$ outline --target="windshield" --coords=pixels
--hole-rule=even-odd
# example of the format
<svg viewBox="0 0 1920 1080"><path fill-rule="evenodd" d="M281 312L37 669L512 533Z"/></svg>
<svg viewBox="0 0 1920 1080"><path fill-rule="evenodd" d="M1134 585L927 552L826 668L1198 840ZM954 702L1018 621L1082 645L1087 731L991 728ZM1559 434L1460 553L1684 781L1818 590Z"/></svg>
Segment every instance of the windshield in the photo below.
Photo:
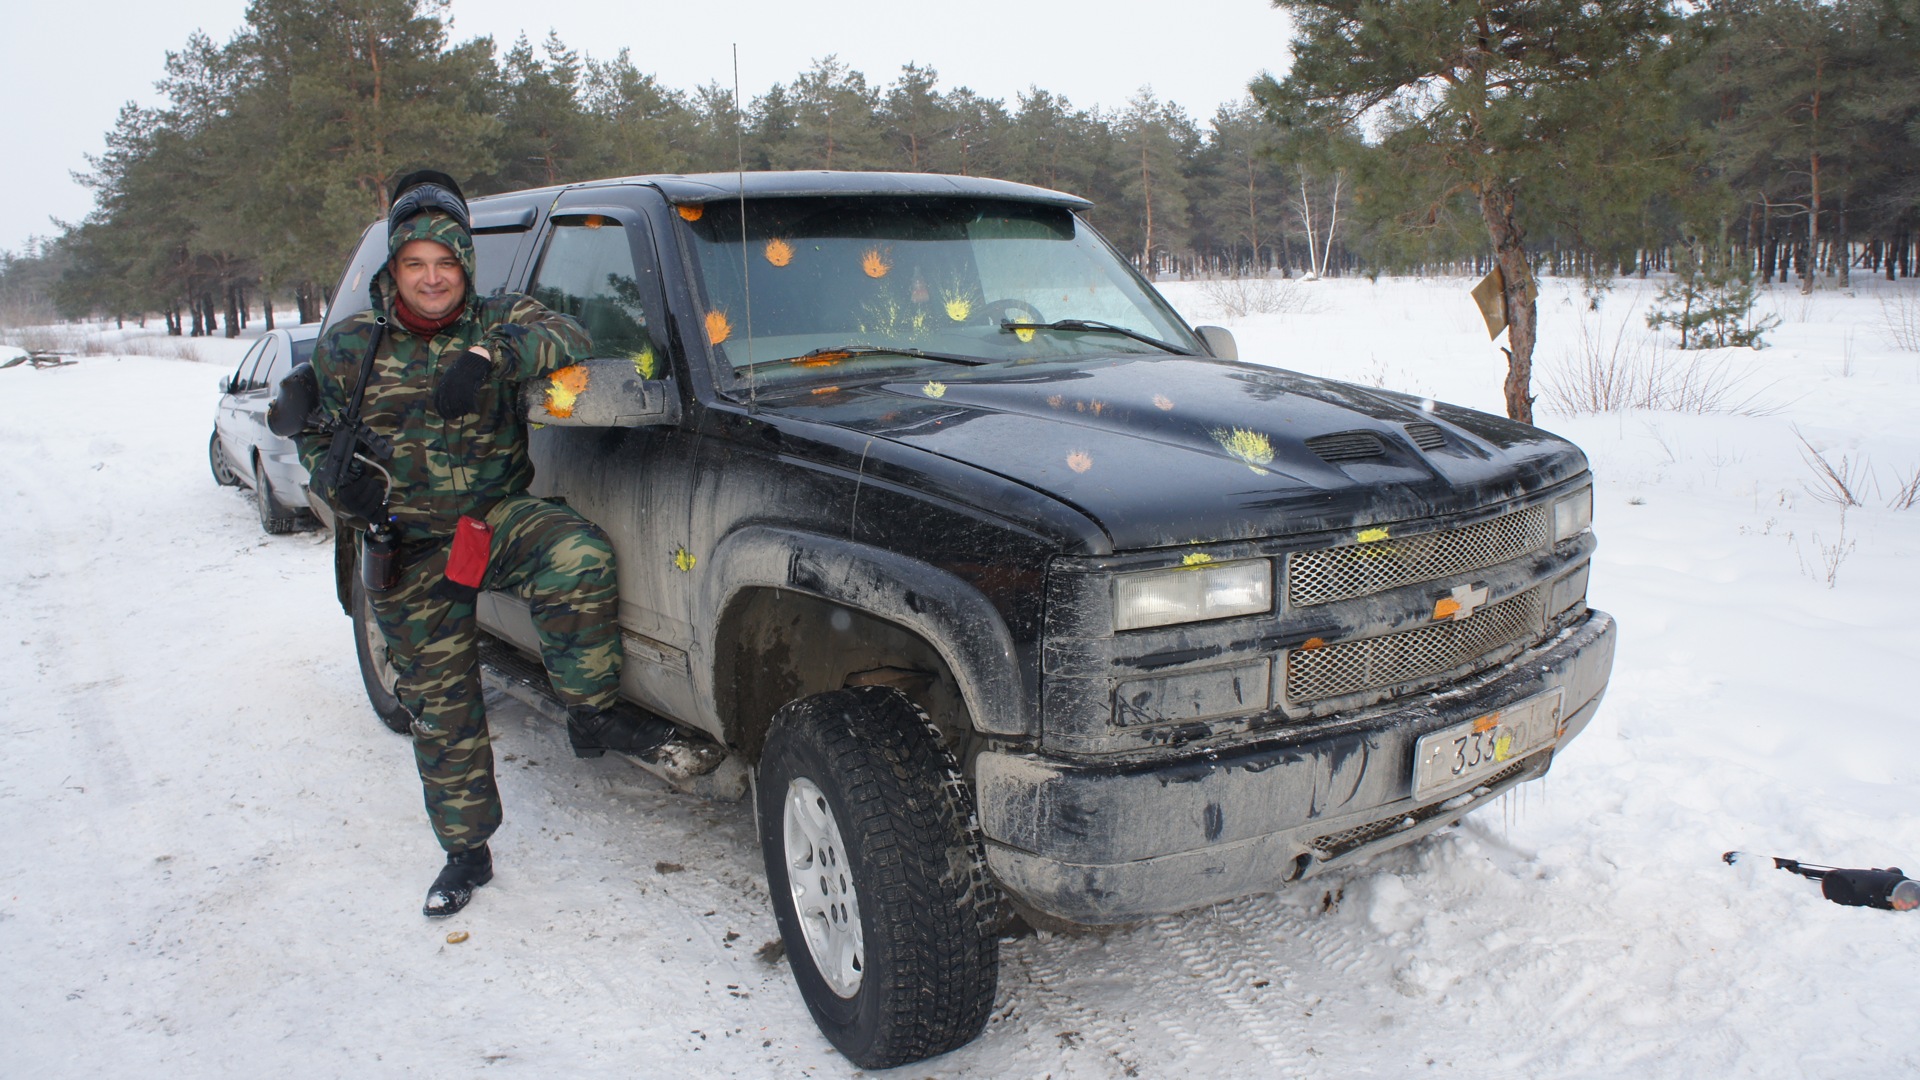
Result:
<svg viewBox="0 0 1920 1080"><path fill-rule="evenodd" d="M836 380L854 371L1166 352L1153 341L1196 353L1202 349L1178 317L1086 225L1064 208L1011 201L949 198L816 197L749 201L743 246L740 203L722 202L684 208L704 286L706 336L720 362L742 382L749 364L756 379L787 382L831 366ZM1041 325L1062 320L1084 325L1047 330Z"/></svg>

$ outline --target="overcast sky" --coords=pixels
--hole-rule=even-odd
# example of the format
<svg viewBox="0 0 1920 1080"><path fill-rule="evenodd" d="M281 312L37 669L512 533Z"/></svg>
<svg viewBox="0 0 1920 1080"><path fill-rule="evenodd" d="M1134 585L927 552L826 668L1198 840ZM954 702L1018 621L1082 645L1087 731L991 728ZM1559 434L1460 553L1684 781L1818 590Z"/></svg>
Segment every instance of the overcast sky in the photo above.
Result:
<svg viewBox="0 0 1920 1080"><path fill-rule="evenodd" d="M908 62L935 67L946 90L964 85L1015 107L1017 94L1035 84L1083 106L1119 107L1145 84L1203 122L1262 70L1285 71L1287 22L1266 0L1071 0L957 0L949 4L896 0L737 0L671 5L645 0L452 0L453 41L490 34L503 52L522 31L537 44L553 28L571 48L604 59L627 46L637 67L671 87L687 89L710 82L732 86L732 46L738 44L741 88L748 100L832 53L882 87ZM103 138L125 101L155 104L166 51L179 48L196 28L224 43L243 22L247 0L87 0L19 4L5 18L10 46L0 53L0 148L0 249L19 251L30 236L57 234L52 218L76 222L90 210L92 196L69 176L104 148Z"/></svg>

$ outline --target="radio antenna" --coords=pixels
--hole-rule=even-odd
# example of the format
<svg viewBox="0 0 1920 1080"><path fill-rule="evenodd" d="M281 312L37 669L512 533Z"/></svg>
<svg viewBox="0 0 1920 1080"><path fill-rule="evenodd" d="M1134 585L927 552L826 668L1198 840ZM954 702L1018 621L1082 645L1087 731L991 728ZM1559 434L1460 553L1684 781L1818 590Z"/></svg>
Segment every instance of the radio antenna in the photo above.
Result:
<svg viewBox="0 0 1920 1080"><path fill-rule="evenodd" d="M737 194L741 236L742 279L745 307L747 368L749 375L749 411L757 411L757 383L753 361L753 325L750 276L751 260L748 251L748 236L744 190L744 132L737 42L732 45L734 85L735 94L736 158Z"/></svg>

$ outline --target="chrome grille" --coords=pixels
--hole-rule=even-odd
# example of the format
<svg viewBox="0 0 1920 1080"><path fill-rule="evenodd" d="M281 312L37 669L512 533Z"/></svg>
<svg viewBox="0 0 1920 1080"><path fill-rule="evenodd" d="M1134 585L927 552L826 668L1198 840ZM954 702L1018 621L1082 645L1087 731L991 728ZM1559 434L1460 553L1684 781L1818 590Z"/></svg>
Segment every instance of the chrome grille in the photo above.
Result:
<svg viewBox="0 0 1920 1080"><path fill-rule="evenodd" d="M1418 582L1439 579L1492 566L1545 547L1550 537L1549 507L1535 506L1461 528L1363 544L1292 553L1286 566L1289 602L1296 608L1367 595Z"/></svg>
<svg viewBox="0 0 1920 1080"><path fill-rule="evenodd" d="M1394 634L1327 645L1313 649L1295 649L1288 651L1285 693L1289 702L1297 705L1395 685L1465 665L1491 651L1539 633L1544 627L1545 587L1537 587L1484 609L1465 620L1439 622Z"/></svg>

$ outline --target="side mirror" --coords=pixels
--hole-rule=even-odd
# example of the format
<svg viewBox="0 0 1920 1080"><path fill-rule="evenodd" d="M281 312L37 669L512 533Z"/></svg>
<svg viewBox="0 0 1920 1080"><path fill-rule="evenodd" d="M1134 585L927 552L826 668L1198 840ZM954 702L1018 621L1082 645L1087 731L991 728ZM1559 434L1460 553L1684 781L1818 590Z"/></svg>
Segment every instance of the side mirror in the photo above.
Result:
<svg viewBox="0 0 1920 1080"><path fill-rule="evenodd" d="M220 394L225 395L233 392L233 378L230 376L222 376L219 381L218 387Z"/></svg>
<svg viewBox="0 0 1920 1080"><path fill-rule="evenodd" d="M526 418L532 423L576 427L629 428L672 425L679 421L679 401L666 380L642 378L631 359L601 357L563 368L542 379L532 380L523 385Z"/></svg>
<svg viewBox="0 0 1920 1080"><path fill-rule="evenodd" d="M1238 360L1237 344L1231 332L1223 327L1211 325L1195 326L1195 331L1214 357L1227 360Z"/></svg>

